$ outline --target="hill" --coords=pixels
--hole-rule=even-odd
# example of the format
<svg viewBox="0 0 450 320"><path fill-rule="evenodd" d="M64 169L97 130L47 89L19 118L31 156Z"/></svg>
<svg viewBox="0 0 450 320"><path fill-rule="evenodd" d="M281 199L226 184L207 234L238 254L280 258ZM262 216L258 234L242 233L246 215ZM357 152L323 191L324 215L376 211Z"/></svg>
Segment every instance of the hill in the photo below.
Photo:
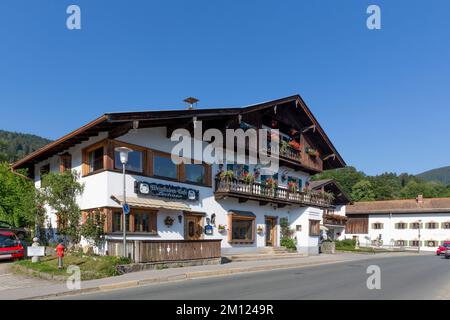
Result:
<svg viewBox="0 0 450 320"><path fill-rule="evenodd" d="M450 166L439 168L434 169L421 173L415 176L423 180L428 181L434 181L443 183L445 185L450 185Z"/></svg>
<svg viewBox="0 0 450 320"><path fill-rule="evenodd" d="M6 161L11 163L21 158L34 151L51 142L52 141L35 135L0 130L0 161Z"/></svg>

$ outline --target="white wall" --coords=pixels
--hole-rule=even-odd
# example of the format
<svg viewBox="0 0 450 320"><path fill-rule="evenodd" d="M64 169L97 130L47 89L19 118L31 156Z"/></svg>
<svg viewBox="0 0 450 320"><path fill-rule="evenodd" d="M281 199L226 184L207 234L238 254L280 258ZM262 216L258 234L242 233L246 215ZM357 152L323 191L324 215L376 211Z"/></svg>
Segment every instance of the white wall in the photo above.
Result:
<svg viewBox="0 0 450 320"><path fill-rule="evenodd" d="M309 237L308 233L309 227L309 219L321 220L322 210L315 208L304 208L289 206L282 208L275 208L270 205L260 206L259 202L251 201L239 203L237 199L228 199L216 201L214 197L214 188L205 187L127 174L126 179L127 195L131 197L139 197L134 191L134 181L156 182L192 188L198 190L200 200L195 202L187 201L182 201L190 207L192 211L205 212L209 219L214 212L216 219L213 235L204 235L204 239L222 239L222 247L226 249L245 249L265 246L265 231L261 234L256 233L256 229L261 225L265 230L265 216L278 216L277 235L277 245L279 245L280 235L280 218L287 217L291 223L293 229L297 223L302 225L302 231L297 233L298 245L302 252L317 253L318 237ZM119 204L111 199L112 195L121 196L123 192L122 174L115 172L105 172L100 173L81 178L80 181L85 184L85 192L78 200L82 210L104 207L113 207L120 208ZM246 246L240 245L231 246L227 241L227 233L220 234L217 229L218 224L227 225L227 213L232 210L250 211L256 215L255 236L255 244ZM176 143L167 138L165 128L149 128L147 129L140 129L135 132L131 131L117 140L169 153ZM174 211L162 211L158 212L157 221L158 236L137 236L129 235L128 239L184 239L184 220L179 224L178 217L182 212ZM67 150L72 156L72 169L77 171L81 176L82 168L82 149L107 137L106 133L101 133L100 135ZM287 186L287 182L281 183L281 174L286 171L286 175L301 178L304 186L309 179L309 174L282 166L279 171L279 186ZM40 186L39 170L41 166L50 163L52 172L59 172L59 157L55 156L47 160L37 164L35 168L36 186ZM175 220L173 226L169 227L165 226L164 221L168 214ZM212 176L214 177L220 168L217 164L212 166ZM55 228L54 215L49 210L49 215ZM262 170L260 174L271 174ZM252 173L254 167L250 165L250 170Z"/></svg>
<svg viewBox="0 0 450 320"><path fill-rule="evenodd" d="M425 242L430 240L439 241L439 243L445 240L450 240L450 229L441 229L441 223L446 222L450 222L450 212L448 213L439 213L419 214L415 213L405 214L393 214L392 216L388 214L382 215L369 215L369 227L368 234L364 235L358 235L361 245L370 245L371 240L376 240L381 233L384 246L393 245L392 240L404 240L408 241L408 245L410 240L419 240L417 229L410 229L409 224L415 222L422 221L422 227L420 231L421 236L420 240ZM438 229L426 229L426 222L436 222L440 225ZM395 223L403 222L408 224L407 229L395 229ZM428 247L426 243L423 243L421 248L424 250L434 251L438 247ZM383 223L383 229L379 230L373 229L373 223ZM346 234L346 238L352 238L353 234ZM370 240L364 238L369 236Z"/></svg>

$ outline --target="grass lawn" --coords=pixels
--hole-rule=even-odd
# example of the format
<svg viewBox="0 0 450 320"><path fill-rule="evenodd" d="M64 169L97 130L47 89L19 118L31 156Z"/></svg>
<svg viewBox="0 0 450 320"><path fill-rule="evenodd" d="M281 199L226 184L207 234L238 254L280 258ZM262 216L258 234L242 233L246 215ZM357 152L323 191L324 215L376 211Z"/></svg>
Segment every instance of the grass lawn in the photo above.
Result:
<svg viewBox="0 0 450 320"><path fill-rule="evenodd" d="M55 256L50 256L42 257L40 262L36 263L32 263L30 259L18 261L15 264L40 272L51 274L55 276L71 276L67 272L67 267L70 265L75 265L79 267L81 271L81 279L84 280L96 279L118 275L116 268L117 265L130 263L129 259L107 256L97 256L69 253L63 258L63 269L58 269L58 258Z"/></svg>
<svg viewBox="0 0 450 320"><path fill-rule="evenodd" d="M391 251L384 249L375 249L367 247L361 247L357 249L356 249L353 247L336 247L336 251L349 251L354 252L373 253L378 253L387 252L391 252Z"/></svg>

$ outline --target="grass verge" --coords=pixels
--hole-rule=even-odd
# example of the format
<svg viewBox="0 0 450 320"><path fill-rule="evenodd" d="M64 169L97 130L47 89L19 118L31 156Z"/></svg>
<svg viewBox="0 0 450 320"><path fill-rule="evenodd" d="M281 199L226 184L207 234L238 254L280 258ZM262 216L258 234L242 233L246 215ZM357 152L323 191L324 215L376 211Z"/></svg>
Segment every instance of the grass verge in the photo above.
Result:
<svg viewBox="0 0 450 320"><path fill-rule="evenodd" d="M40 273L45 273L55 277L71 276L67 272L67 267L71 265L79 266L81 273L81 280L87 280L96 279L119 275L116 266L130 263L129 259L122 258L118 257L104 256L88 255L72 253L67 253L63 259L63 268L58 270L58 258L55 256L50 256L42 257L40 262L36 263L32 263L30 259L21 260L16 262L15 264Z"/></svg>

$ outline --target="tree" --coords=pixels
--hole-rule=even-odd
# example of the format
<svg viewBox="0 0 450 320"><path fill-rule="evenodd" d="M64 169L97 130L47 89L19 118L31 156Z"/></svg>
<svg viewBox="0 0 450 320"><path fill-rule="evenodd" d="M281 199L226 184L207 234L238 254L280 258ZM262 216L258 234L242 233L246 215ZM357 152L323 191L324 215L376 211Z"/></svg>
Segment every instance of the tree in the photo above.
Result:
<svg viewBox="0 0 450 320"><path fill-rule="evenodd" d="M63 173L50 173L43 176L41 183L43 183L42 194L42 200L50 207L54 210L58 220L58 232L69 239L68 240L74 244L78 243L80 240L80 229L81 211L77 203L77 197L83 193L84 189L84 185L78 182L78 174L74 171L67 170Z"/></svg>
<svg viewBox="0 0 450 320"><path fill-rule="evenodd" d="M422 194L425 198L444 197L449 195L447 188L443 185L439 183L430 182L416 181L412 180L401 190L401 194L402 198L414 198Z"/></svg>
<svg viewBox="0 0 450 320"><path fill-rule="evenodd" d="M365 179L358 182L352 187L352 191L351 196L354 201L371 201L375 200L376 196L374 190L374 189L370 181Z"/></svg>
<svg viewBox="0 0 450 320"><path fill-rule="evenodd" d="M375 200L387 200L396 199L400 198L401 183L398 177L395 173L383 173L383 174L375 176L368 177L368 179L371 183L373 187L375 194Z"/></svg>
<svg viewBox="0 0 450 320"><path fill-rule="evenodd" d="M33 181L25 177L26 172L14 173L9 167L7 163L0 163L0 219L5 221L15 226L21 227L34 225L35 209L35 189Z"/></svg>
<svg viewBox="0 0 450 320"><path fill-rule="evenodd" d="M95 210L92 214L88 215L84 224L81 226L81 230L80 234L87 240L93 244L97 246L101 246L104 240L104 232L105 216L99 210Z"/></svg>
<svg viewBox="0 0 450 320"><path fill-rule="evenodd" d="M366 175L362 172L356 170L356 168L350 166L348 167L325 171L312 177L312 180L332 179L336 180L347 194L352 194L352 187L358 182L366 178Z"/></svg>

